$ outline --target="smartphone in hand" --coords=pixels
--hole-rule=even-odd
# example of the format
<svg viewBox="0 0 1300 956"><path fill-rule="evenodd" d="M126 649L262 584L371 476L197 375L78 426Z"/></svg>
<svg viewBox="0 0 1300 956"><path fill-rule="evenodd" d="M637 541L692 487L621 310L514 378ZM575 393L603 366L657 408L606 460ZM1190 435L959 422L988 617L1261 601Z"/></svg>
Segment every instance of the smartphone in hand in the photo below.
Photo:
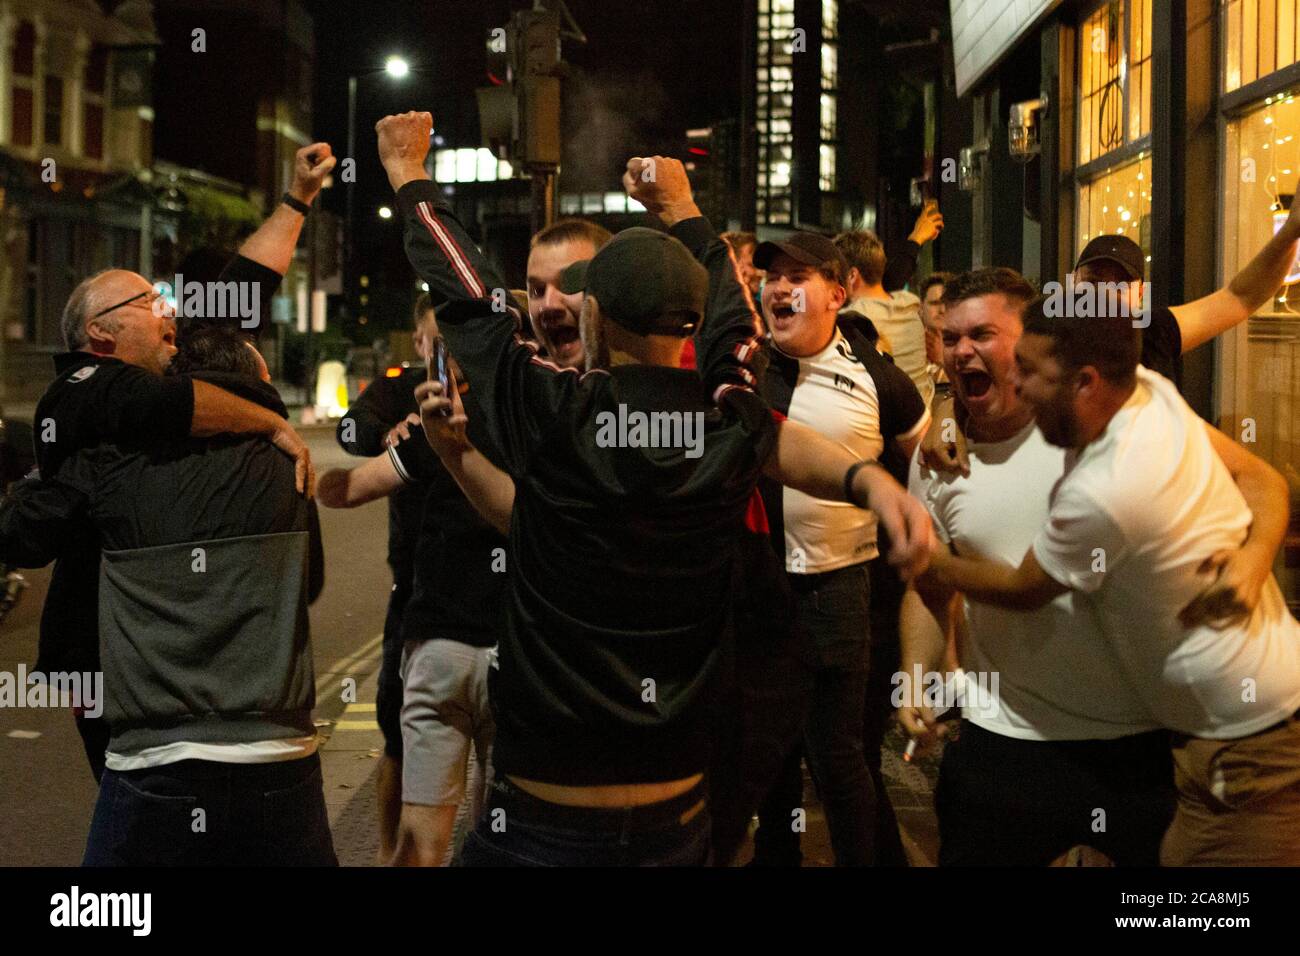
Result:
<svg viewBox="0 0 1300 956"><path fill-rule="evenodd" d="M442 387L442 395L450 401L451 391L449 361L445 340L441 336L437 336L433 340L426 356L426 373L428 381L433 381L435 377ZM443 413L444 417L450 417L452 407L448 406L447 410Z"/></svg>

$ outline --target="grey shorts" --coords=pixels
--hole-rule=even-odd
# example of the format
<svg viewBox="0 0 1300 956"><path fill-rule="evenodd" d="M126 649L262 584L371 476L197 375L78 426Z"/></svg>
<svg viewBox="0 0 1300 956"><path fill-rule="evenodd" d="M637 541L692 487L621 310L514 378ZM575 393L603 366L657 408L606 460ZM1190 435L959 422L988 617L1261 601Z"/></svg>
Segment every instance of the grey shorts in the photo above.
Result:
<svg viewBox="0 0 1300 956"><path fill-rule="evenodd" d="M478 773L469 793L471 818L477 817L490 776L490 756L495 727L488 699L488 670L495 658L495 648L477 647L446 639L434 639L404 642L401 669L404 691L401 718L403 749L402 802L430 806L459 806L466 797L466 781L471 743L474 747Z"/></svg>

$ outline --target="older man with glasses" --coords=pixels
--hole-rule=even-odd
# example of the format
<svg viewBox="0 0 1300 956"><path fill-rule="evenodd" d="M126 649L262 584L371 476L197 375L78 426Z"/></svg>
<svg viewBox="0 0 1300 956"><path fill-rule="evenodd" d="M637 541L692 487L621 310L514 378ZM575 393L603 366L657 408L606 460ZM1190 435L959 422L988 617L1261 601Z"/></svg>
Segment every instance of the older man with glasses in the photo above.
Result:
<svg viewBox="0 0 1300 956"><path fill-rule="evenodd" d="M113 268L86 278L70 295L60 324L68 351L54 357L57 376L37 405L34 423L36 459L42 478L52 478L75 452L111 442L208 436L225 433L263 435L296 461L297 489L310 495L314 481L309 453L301 438L284 419L267 408L186 375L162 375L176 350L177 328L172 308L144 275ZM100 543L94 534L86 531L69 540L55 565L43 613L36 671L44 673L99 670L97 603ZM316 143L297 151L292 182L277 210L245 241L221 278L229 282L255 282L260 295L269 298L289 266L305 215L335 161L328 144ZM102 775L108 731L101 721L75 715L96 780Z"/></svg>

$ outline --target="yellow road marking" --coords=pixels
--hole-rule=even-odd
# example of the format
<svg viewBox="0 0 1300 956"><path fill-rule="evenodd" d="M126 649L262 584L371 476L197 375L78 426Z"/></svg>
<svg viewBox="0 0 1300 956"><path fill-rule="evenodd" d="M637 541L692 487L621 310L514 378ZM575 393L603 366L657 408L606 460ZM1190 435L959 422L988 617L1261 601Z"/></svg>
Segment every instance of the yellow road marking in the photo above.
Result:
<svg viewBox="0 0 1300 956"><path fill-rule="evenodd" d="M317 698L320 699L342 691L342 676L353 676L351 673L360 662L375 652L382 645L382 632L352 654L335 665L317 681ZM326 695L326 687L331 687L331 693Z"/></svg>
<svg viewBox="0 0 1300 956"><path fill-rule="evenodd" d="M370 720L339 720L332 725L335 730L378 730L379 726L376 721Z"/></svg>

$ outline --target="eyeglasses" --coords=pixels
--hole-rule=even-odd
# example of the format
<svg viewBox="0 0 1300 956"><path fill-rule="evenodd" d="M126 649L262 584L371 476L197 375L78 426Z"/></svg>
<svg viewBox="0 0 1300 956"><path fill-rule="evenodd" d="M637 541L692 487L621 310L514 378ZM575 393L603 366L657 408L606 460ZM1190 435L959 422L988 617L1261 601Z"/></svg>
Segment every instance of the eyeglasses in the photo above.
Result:
<svg viewBox="0 0 1300 956"><path fill-rule="evenodd" d="M147 299L136 308L147 308L152 311L155 302L164 296L153 288L136 294L91 316L92 320L102 316L119 308L134 304L141 299Z"/></svg>

